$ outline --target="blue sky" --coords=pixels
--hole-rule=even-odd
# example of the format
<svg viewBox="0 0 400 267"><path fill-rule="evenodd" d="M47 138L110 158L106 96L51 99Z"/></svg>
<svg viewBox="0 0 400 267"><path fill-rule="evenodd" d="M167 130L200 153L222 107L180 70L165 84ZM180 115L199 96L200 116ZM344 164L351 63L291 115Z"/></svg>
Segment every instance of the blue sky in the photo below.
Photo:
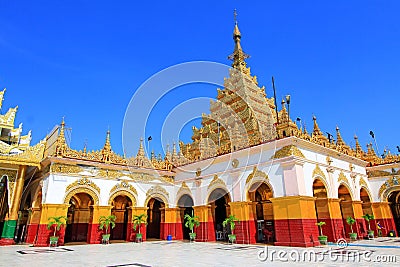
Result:
<svg viewBox="0 0 400 267"><path fill-rule="evenodd" d="M268 97L272 95L271 76L275 76L278 98L288 94L292 95L291 118L301 117L311 132L313 113L317 116L319 124L324 132L334 133L337 124L347 144L354 145L353 136L357 134L362 145L372 141L368 131L374 130L381 153L385 145L394 153L398 144L398 108L400 81L400 44L399 1L189 1L120 1L113 3L109 1L4 1L0 2L0 87L7 88L2 114L10 107L19 105L16 123L23 122L25 131L33 130L33 143L39 142L65 116L68 126L72 128L71 147L81 149L86 141L89 149L100 149L103 145L107 128L111 130L113 149L122 154L122 127L125 111L136 89L152 75L172 65L195 60L204 60L230 64L226 57L232 52L233 8L237 9L243 49L251 55L248 64L261 85L265 85ZM154 137L151 146L158 152L162 152L158 130L166 114L181 102L192 98L216 96L216 86L198 84L179 88L159 103L146 132ZM190 140L190 124L180 137L186 141ZM132 136L132 143L138 144L139 136ZM207 104L202 112L208 113Z"/></svg>

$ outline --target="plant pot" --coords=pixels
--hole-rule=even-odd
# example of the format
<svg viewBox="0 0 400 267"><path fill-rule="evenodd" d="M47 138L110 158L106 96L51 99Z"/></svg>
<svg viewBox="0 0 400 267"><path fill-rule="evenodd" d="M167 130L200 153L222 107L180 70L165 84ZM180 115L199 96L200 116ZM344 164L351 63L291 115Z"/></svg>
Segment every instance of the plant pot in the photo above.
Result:
<svg viewBox="0 0 400 267"><path fill-rule="evenodd" d="M349 235L351 240L357 240L357 233L350 233Z"/></svg>
<svg viewBox="0 0 400 267"><path fill-rule="evenodd" d="M321 245L327 245L327 236L318 236L318 239Z"/></svg>
<svg viewBox="0 0 400 267"><path fill-rule="evenodd" d="M59 237L57 236L50 236L50 246L55 245L53 246L57 246Z"/></svg>
<svg viewBox="0 0 400 267"><path fill-rule="evenodd" d="M136 242L142 242L143 240L143 234L141 233L137 233L136 236Z"/></svg>
<svg viewBox="0 0 400 267"><path fill-rule="evenodd" d="M232 243L236 242L236 235L232 234L228 235L228 236L230 244L231 243Z"/></svg>
<svg viewBox="0 0 400 267"><path fill-rule="evenodd" d="M102 243L105 244L109 244L110 234L103 234L102 237Z"/></svg>
<svg viewBox="0 0 400 267"><path fill-rule="evenodd" d="M194 241L196 237L196 233L189 233L190 241Z"/></svg>
<svg viewBox="0 0 400 267"><path fill-rule="evenodd" d="M368 237L369 239L373 239L374 237L374 231L372 230L368 230Z"/></svg>

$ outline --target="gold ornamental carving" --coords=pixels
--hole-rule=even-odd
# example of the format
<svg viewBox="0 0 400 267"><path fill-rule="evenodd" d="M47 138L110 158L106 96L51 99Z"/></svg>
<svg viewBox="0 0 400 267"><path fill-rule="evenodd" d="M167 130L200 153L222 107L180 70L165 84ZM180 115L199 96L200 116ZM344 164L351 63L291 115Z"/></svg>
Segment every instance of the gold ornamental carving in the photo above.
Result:
<svg viewBox="0 0 400 267"><path fill-rule="evenodd" d="M368 188L368 186L365 180L363 179L365 178L360 178L359 183L360 188L363 187Z"/></svg>
<svg viewBox="0 0 400 267"><path fill-rule="evenodd" d="M182 182L181 186L178 191L176 196L178 197L175 199L179 200L180 197L186 194L191 196L192 194L192 193L190 189L186 183L187 182Z"/></svg>
<svg viewBox="0 0 400 267"><path fill-rule="evenodd" d="M93 190L97 193L100 194L100 189L94 182L89 179L85 177L77 179L75 182L74 182L67 186L66 191L67 192L68 192L74 189L74 188L85 187L91 188Z"/></svg>
<svg viewBox="0 0 400 267"><path fill-rule="evenodd" d="M383 177L392 175L391 172L379 170L374 170L372 171L368 171L368 177Z"/></svg>
<svg viewBox="0 0 400 267"><path fill-rule="evenodd" d="M57 164L52 164L50 167L50 172L52 173L67 174L71 174L76 175L83 171L84 170L80 167L75 165Z"/></svg>
<svg viewBox="0 0 400 267"><path fill-rule="evenodd" d="M40 162L42 161L44 153L45 147L45 141L40 141L37 145L30 147L29 147L23 152L18 154L4 155L0 155L0 163L10 164L15 165L22 165L40 167Z"/></svg>
<svg viewBox="0 0 400 267"><path fill-rule="evenodd" d="M15 170L6 170L2 169L4 170L0 170L0 179L1 179L5 176L7 177L8 199L8 203L11 203L12 201L13 196L14 192L17 175L17 171Z"/></svg>
<svg viewBox="0 0 400 267"><path fill-rule="evenodd" d="M400 187L400 183L399 178L398 179L395 175L394 177L390 178L387 179L381 186L379 190L379 195L381 200L385 200L391 191L390 189Z"/></svg>
<svg viewBox="0 0 400 267"><path fill-rule="evenodd" d="M116 197L120 195L124 195L130 198L133 206L136 206L136 200L137 192L135 188L130 184L124 181L122 181L122 182L115 185L110 191L110 195L108 203L110 206L115 198Z"/></svg>
<svg viewBox="0 0 400 267"><path fill-rule="evenodd" d="M343 182L348 185L349 185L348 179L347 178L344 174L343 172L340 172L338 179L338 182L339 184Z"/></svg>
<svg viewBox="0 0 400 267"><path fill-rule="evenodd" d="M301 152L299 148L293 145L289 145L282 148L275 152L275 153L272 157L272 159L278 159L290 156L295 156L301 158L305 158L304 154Z"/></svg>
<svg viewBox="0 0 400 267"><path fill-rule="evenodd" d="M246 184L248 184L252 179L256 177L260 177L264 179L264 180L268 180L269 178L267 174L266 173L259 170L258 170L256 166L253 169L252 173L250 173L246 180Z"/></svg>
<svg viewBox="0 0 400 267"><path fill-rule="evenodd" d="M146 199L144 204L147 205L148 201L152 198L157 198L163 202L167 208L169 205L169 194L163 187L156 185L157 186L152 186L146 193Z"/></svg>
<svg viewBox="0 0 400 267"><path fill-rule="evenodd" d="M320 168L318 164L316 164L316 166L314 170L313 171L312 177L320 176L321 177L325 179L326 179L326 177L324 173L321 168Z"/></svg>
<svg viewBox="0 0 400 267"><path fill-rule="evenodd" d="M99 205L99 192L95 192L91 187L80 186L75 188L74 188L70 191L65 191L67 192L65 197L64 200L64 204L69 204L71 198L75 195L79 193L86 193L91 196L93 200L95 205Z"/></svg>
<svg viewBox="0 0 400 267"><path fill-rule="evenodd" d="M225 182L216 175L215 174L212 180L208 186L208 190L209 189L212 187L220 185L221 186L224 188L226 188L226 186Z"/></svg>

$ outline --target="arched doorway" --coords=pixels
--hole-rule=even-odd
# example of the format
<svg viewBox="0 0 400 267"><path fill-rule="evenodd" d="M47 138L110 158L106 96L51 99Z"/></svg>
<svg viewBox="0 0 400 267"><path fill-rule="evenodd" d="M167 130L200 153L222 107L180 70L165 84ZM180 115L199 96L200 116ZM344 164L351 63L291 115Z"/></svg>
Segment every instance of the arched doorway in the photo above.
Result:
<svg viewBox="0 0 400 267"><path fill-rule="evenodd" d="M270 200L273 196L273 192L271 188L268 184L264 183L254 183L250 188L248 194L249 200L255 204L255 208L254 215L255 213L256 233L256 238L257 242L274 243L275 239L274 219L272 202Z"/></svg>
<svg viewBox="0 0 400 267"><path fill-rule="evenodd" d="M400 233L400 191L397 191L393 192L389 195L388 200L392 213L394 222L396 227L397 233Z"/></svg>
<svg viewBox="0 0 400 267"><path fill-rule="evenodd" d="M183 239L189 239L190 228L185 227L185 222L184 217L187 213L188 214L191 216L193 215L193 208L194 204L193 200L191 196L187 194L185 194L181 196L178 201L178 206L181 210L180 211L182 225Z"/></svg>
<svg viewBox="0 0 400 267"><path fill-rule="evenodd" d="M222 223L227 217L230 213L230 208L228 204L231 201L228 192L221 188L217 188L212 191L208 198L208 202L211 206L211 210L214 223L215 234L216 240L226 240L228 235L230 231L229 227L223 227Z"/></svg>
<svg viewBox="0 0 400 267"><path fill-rule="evenodd" d="M318 178L314 180L313 185L313 196L315 199L315 207L317 219L317 223L322 221L326 223L325 231L323 231L323 234L327 236L329 241L333 241L335 239L333 234L331 230L330 229L332 226L331 216L330 216L328 200L328 195L327 190L325 185L322 181L322 180Z"/></svg>
<svg viewBox="0 0 400 267"><path fill-rule="evenodd" d="M26 238L26 232L29 219L30 210L32 206L32 200L31 193L27 192L23 201L21 201L19 209L18 219L16 231L15 233L16 237L15 239L16 243L20 243L25 242Z"/></svg>
<svg viewBox="0 0 400 267"><path fill-rule="evenodd" d="M8 197L7 186L7 177L8 176L4 175L0 178L0 233L2 233L4 224L5 217L9 208L8 205L8 200L7 195Z"/></svg>
<svg viewBox="0 0 400 267"><path fill-rule="evenodd" d="M152 238L156 239L160 239L161 237L161 222L163 221L164 217L164 213L165 203L160 199L156 198L152 198L148 201L147 208L148 206L147 215L147 224L148 222L146 234L147 238L148 239Z"/></svg>
<svg viewBox="0 0 400 267"><path fill-rule="evenodd" d="M338 189L338 197L340 201L340 207L344 228L343 232L344 230L343 236L345 237L349 237L349 233L351 233L351 228L347 223L346 218L350 217L354 218L354 215L352 203L352 198L350 192L350 191L346 185L342 184L341 184ZM357 233L358 231L357 232L358 227L356 223L353 226L353 231Z"/></svg>
<svg viewBox="0 0 400 267"><path fill-rule="evenodd" d="M122 195L117 195L112 202L112 207L111 214L116 216L115 224L115 228L111 229L110 234L111 234L110 239L115 240L127 240L128 233L128 229L129 221L132 216L131 214L132 212L130 208L132 207L132 201L129 197Z"/></svg>
<svg viewBox="0 0 400 267"><path fill-rule="evenodd" d="M70 242L88 242L88 232L89 224L92 223L93 212L93 208L91 207L94 203L93 198L89 194L85 193L78 193L71 197L69 202L70 206L68 209L67 218L68 216L65 238L65 243Z"/></svg>

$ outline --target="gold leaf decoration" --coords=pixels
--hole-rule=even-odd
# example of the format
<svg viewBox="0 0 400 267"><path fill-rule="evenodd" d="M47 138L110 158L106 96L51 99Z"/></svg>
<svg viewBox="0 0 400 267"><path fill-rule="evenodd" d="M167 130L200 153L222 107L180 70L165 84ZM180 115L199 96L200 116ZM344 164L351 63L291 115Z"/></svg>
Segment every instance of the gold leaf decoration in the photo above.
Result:
<svg viewBox="0 0 400 267"><path fill-rule="evenodd" d="M278 150L272 157L272 159L278 159L290 156L295 156L301 158L305 158L305 157L298 147L297 147L293 145L288 145Z"/></svg>

